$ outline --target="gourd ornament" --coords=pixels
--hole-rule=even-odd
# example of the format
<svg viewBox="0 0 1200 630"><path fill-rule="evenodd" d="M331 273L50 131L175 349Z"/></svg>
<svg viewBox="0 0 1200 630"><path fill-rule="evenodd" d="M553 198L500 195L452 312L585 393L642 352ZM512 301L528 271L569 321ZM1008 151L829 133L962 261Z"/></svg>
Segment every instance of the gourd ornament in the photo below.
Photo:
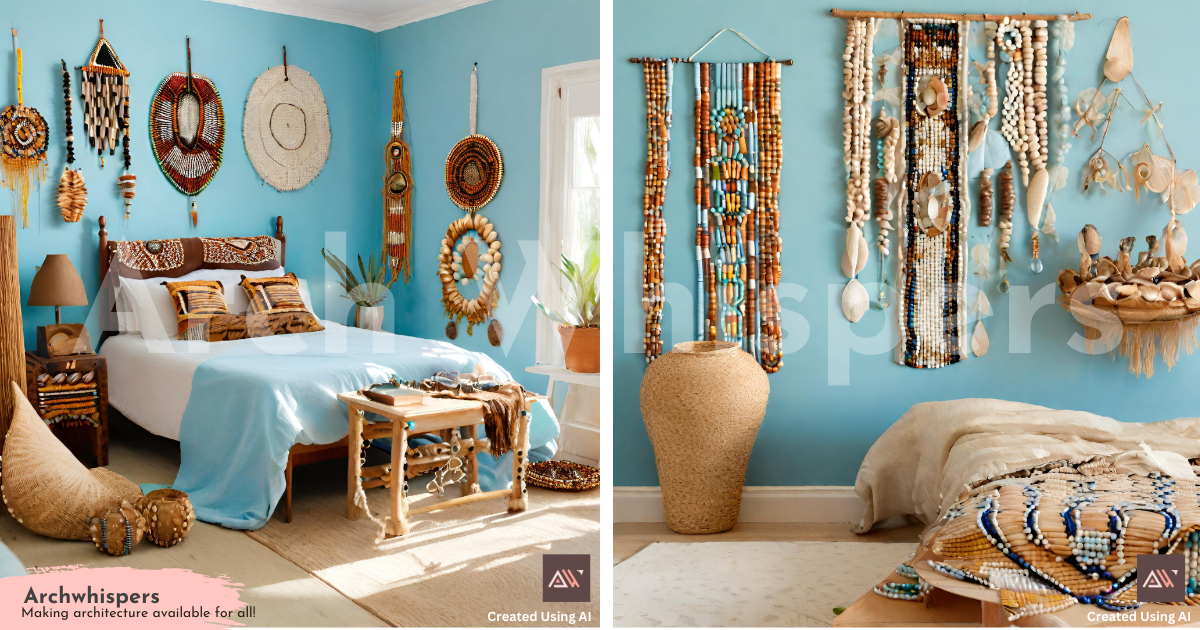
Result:
<svg viewBox="0 0 1200 630"><path fill-rule="evenodd" d="M146 521L142 514L128 501L121 501L119 505L115 504L96 508L87 518L92 540L97 548L113 556L128 555L142 539L145 531Z"/></svg>
<svg viewBox="0 0 1200 630"><path fill-rule="evenodd" d="M151 492L140 499L138 507L145 521L146 534L149 540L160 547L170 547L182 542L196 520L196 515L186 493L175 489L163 488Z"/></svg>

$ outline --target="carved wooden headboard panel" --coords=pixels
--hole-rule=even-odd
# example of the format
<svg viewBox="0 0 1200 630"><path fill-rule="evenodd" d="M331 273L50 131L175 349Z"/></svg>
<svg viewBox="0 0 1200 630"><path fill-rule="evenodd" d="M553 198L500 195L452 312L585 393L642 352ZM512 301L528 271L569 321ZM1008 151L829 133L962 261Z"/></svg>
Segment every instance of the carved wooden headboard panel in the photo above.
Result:
<svg viewBox="0 0 1200 630"><path fill-rule="evenodd" d="M146 278L177 278L200 269L227 269L253 271L280 268L285 263L286 240L281 216L276 217L276 231L274 236L213 238L199 237L137 241L110 241L107 234L105 217L98 217L99 228L100 288L96 301L101 317L100 345L109 336L118 334L114 297L117 277Z"/></svg>

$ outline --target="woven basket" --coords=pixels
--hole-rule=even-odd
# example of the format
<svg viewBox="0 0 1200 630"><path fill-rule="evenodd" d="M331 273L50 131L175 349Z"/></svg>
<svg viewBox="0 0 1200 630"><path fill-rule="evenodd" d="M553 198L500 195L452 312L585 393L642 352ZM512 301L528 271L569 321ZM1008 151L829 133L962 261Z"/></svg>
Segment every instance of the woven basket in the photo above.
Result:
<svg viewBox="0 0 1200 630"><path fill-rule="evenodd" d="M568 461L556 460L533 463L528 466L525 476L526 483L533 486L556 490L582 491L598 487L600 483L600 469Z"/></svg>
<svg viewBox="0 0 1200 630"><path fill-rule="evenodd" d="M10 514L20 523L33 532L53 538L75 540L91 540L87 518L92 511L125 501L135 503L143 494L138 486L117 473L101 468L89 470L56 438L13 382L14 398L13 420L3 447L3 467L0 479L0 494Z"/></svg>
<svg viewBox="0 0 1200 630"><path fill-rule="evenodd" d="M687 342L675 345L673 350L655 360L648 366L641 385L641 413L654 448L667 523L676 532L693 534L722 532L737 523L746 468L766 407L769 391L769 379L754 359L735 344L726 342Z"/></svg>

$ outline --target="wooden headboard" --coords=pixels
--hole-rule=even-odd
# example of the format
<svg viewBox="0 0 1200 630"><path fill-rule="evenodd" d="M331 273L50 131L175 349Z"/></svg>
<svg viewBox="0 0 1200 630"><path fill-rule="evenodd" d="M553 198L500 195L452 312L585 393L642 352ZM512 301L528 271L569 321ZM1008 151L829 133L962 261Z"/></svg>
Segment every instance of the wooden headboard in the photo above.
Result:
<svg viewBox="0 0 1200 630"><path fill-rule="evenodd" d="M106 218L99 215L98 246L100 288L94 303L98 307L100 315L101 333L96 347L99 348L107 337L119 334L115 306L115 274L109 274L120 241L109 241L106 229ZM274 238L279 244L278 258L280 266L285 265L286 255L286 237L283 231L283 216L277 216ZM179 273L152 271L139 271L140 277L178 277Z"/></svg>

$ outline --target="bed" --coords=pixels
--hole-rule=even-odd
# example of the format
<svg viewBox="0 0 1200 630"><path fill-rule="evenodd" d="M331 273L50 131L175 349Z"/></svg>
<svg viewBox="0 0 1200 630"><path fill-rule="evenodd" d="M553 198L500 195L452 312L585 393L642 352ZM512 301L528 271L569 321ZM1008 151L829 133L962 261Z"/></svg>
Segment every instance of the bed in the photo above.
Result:
<svg viewBox="0 0 1200 630"><path fill-rule="evenodd" d="M323 331L216 342L179 340L163 328L151 301L128 302L140 291L146 292L163 281L223 275L282 275L287 245L280 216L274 238L218 239L179 239L159 241L109 241L100 216L101 291L96 301L101 317L100 351L108 360L110 406L148 431L180 442L181 466L173 487L188 492L199 519L238 529L261 528L282 499L286 520L291 521L291 472L295 466L346 456L347 412L335 395L395 377L417 381L441 370L469 372L477 365L504 381L512 376L485 354L467 351L445 342L357 329L322 319ZM549 406L541 400L532 405L530 461L546 460L554 453L559 427ZM498 459L483 452L479 459L481 490L504 489L511 481L510 453ZM304 300L311 310L311 300L302 286ZM230 301L230 310L236 312L240 305Z"/></svg>
<svg viewBox="0 0 1200 630"><path fill-rule="evenodd" d="M943 590L993 604L1009 620L1057 614L1060 620L1131 613L1151 597L1137 566L1138 556L1175 556L1183 568L1175 583L1183 585L1181 604L1200 605L1200 471L1200 418L1151 423L1126 423L1084 412L1059 410L1000 400L967 399L916 404L871 447L860 469L855 490L868 506L856 529L861 532L894 518L912 515L927 524L916 557L900 572ZM876 592L897 599L925 599L925 591L884 582ZM1138 612L1143 622L1153 619L1147 606Z"/></svg>

